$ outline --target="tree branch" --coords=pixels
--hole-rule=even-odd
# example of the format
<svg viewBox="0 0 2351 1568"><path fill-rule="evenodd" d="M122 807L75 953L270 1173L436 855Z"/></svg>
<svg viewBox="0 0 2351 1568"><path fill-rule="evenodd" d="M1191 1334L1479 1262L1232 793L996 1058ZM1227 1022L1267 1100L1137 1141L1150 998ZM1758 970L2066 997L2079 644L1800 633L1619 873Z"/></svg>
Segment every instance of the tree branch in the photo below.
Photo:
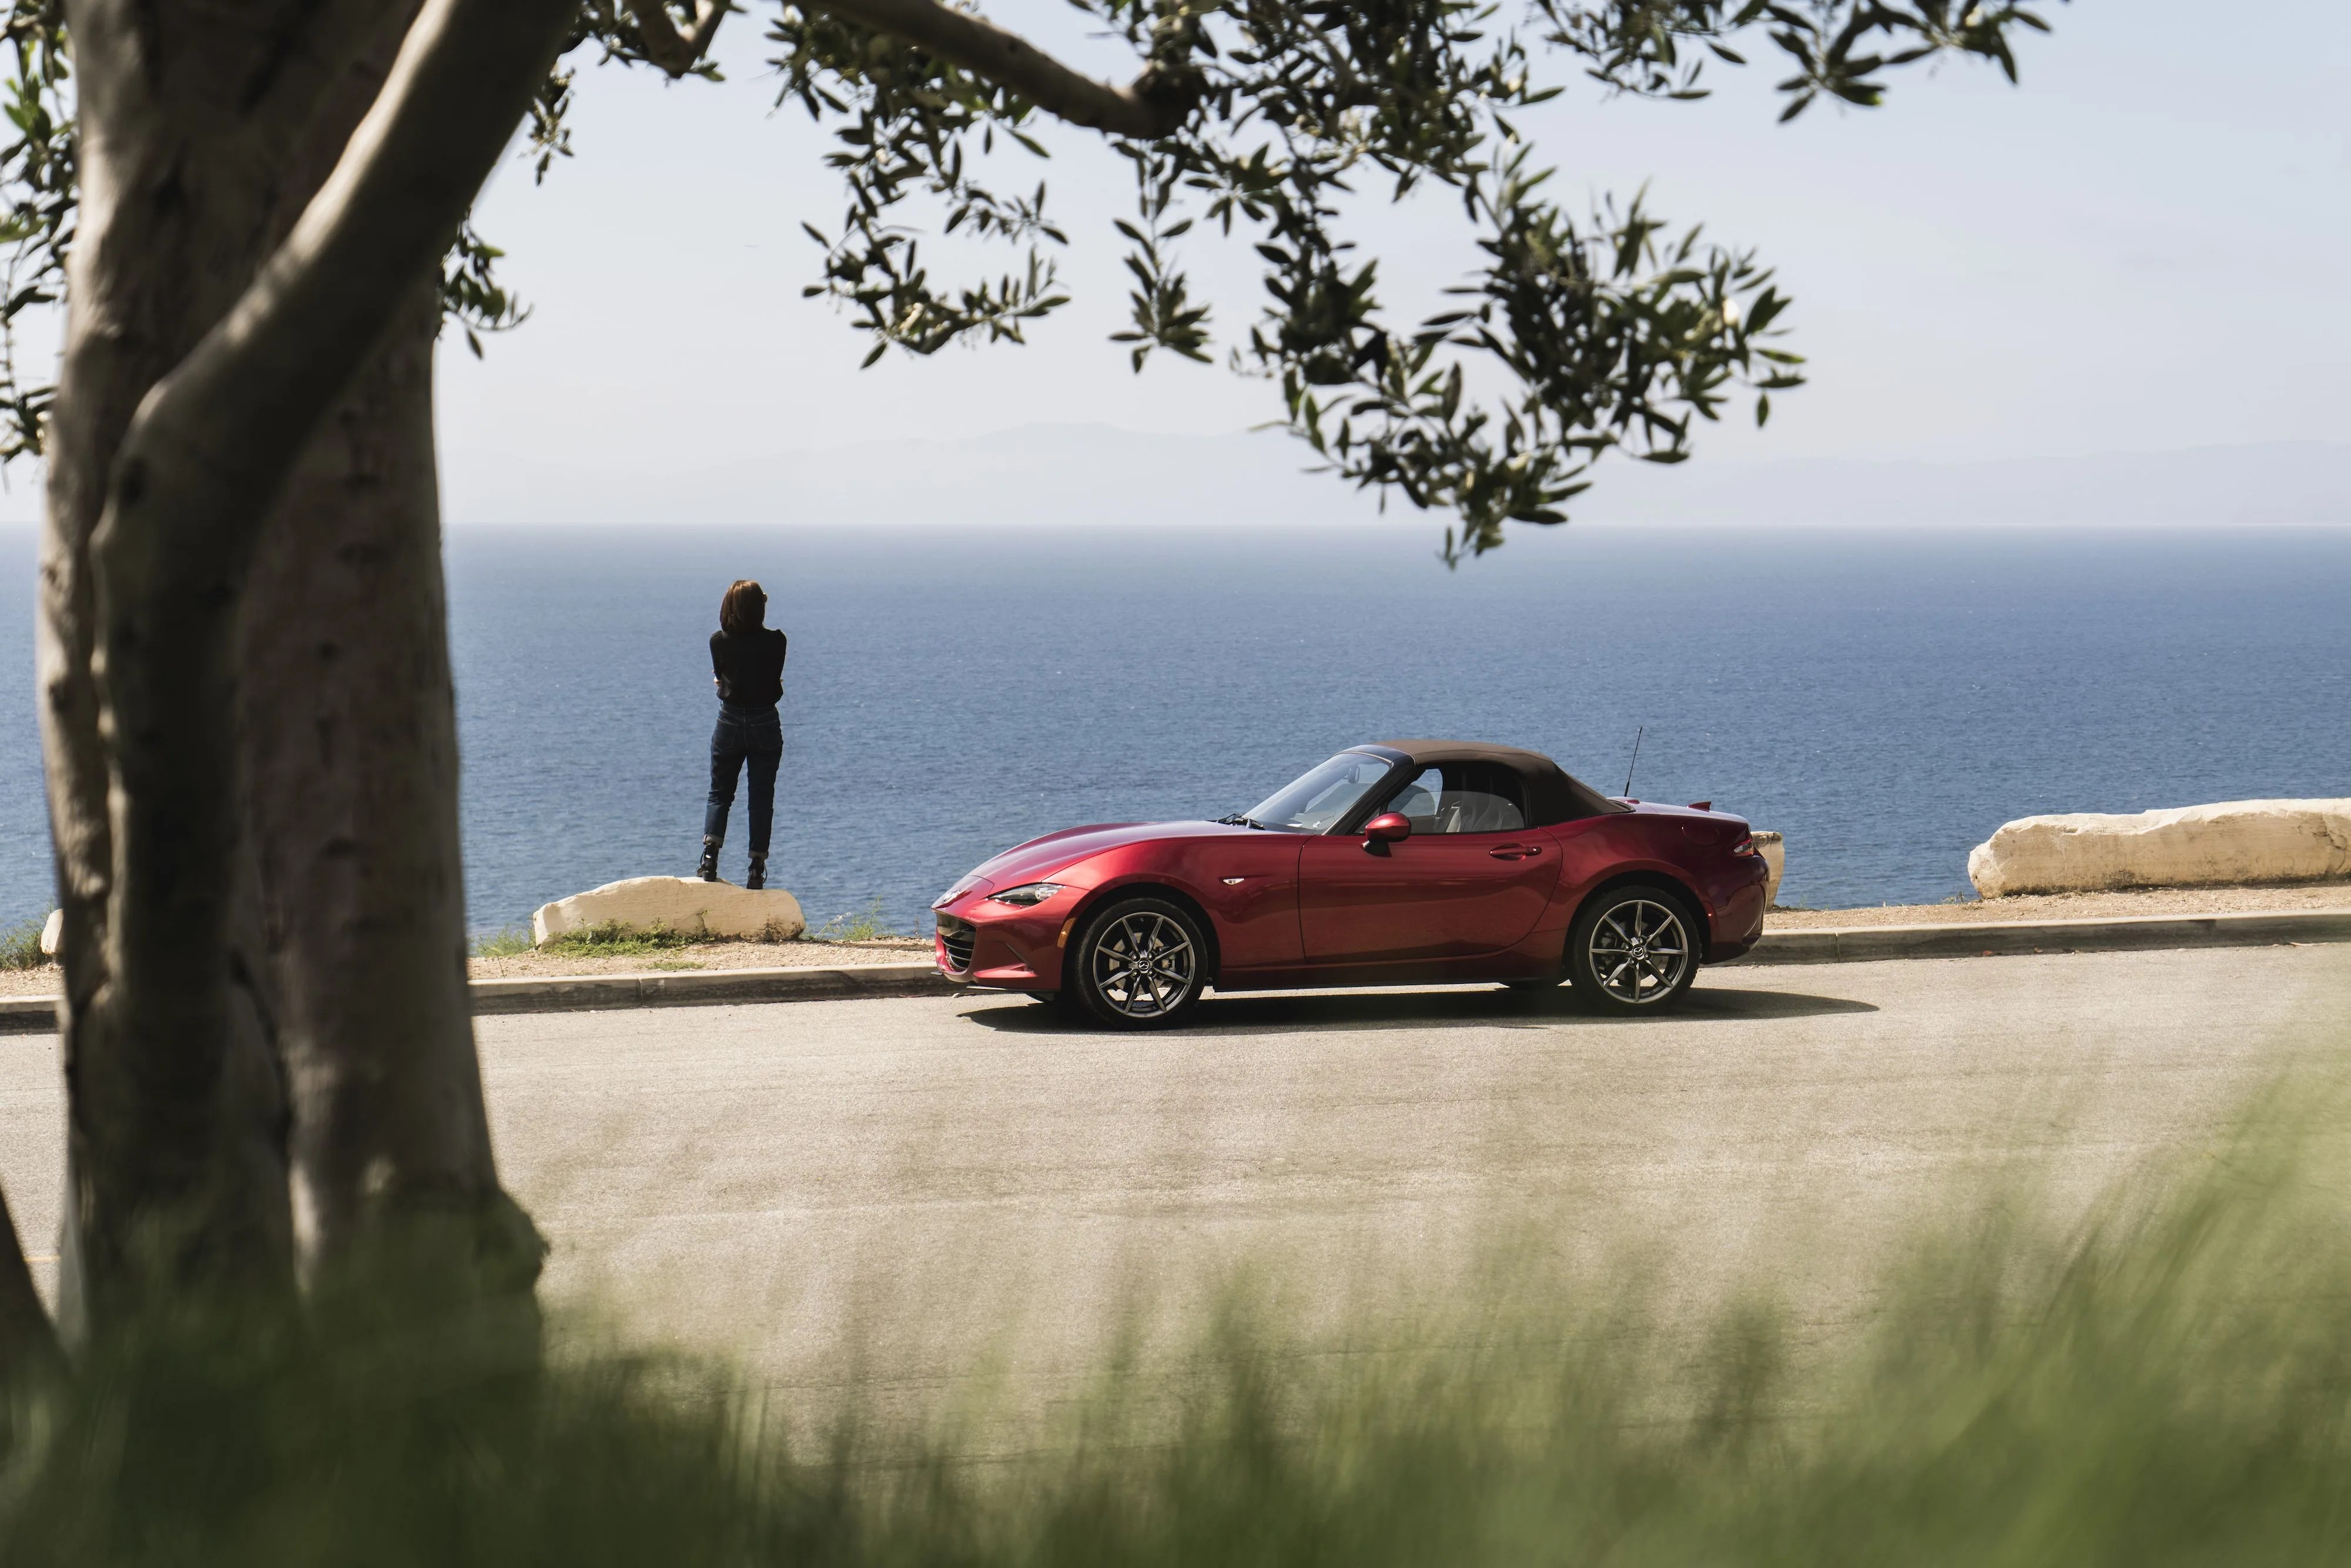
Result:
<svg viewBox="0 0 2351 1568"><path fill-rule="evenodd" d="M703 57L726 14L735 8L730 0L698 0L695 19L690 31L681 36L669 16L666 0L627 0L627 8L636 26L645 57L674 79L689 73Z"/></svg>
<svg viewBox="0 0 2351 1568"><path fill-rule="evenodd" d="M1157 140L1176 132L1199 100L1198 88L1149 67L1127 88L1113 87L1071 69L1019 37L984 19L932 0L798 0L800 4L896 37L1018 94L1069 123L1139 140Z"/></svg>

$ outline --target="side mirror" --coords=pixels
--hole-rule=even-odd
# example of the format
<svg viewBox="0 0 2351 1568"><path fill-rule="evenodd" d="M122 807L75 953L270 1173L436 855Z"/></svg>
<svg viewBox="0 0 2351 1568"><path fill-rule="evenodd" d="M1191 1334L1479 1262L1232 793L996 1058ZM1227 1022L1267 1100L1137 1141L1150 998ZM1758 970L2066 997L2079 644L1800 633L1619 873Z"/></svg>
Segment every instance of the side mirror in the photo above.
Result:
<svg viewBox="0 0 2351 1568"><path fill-rule="evenodd" d="M1392 843L1406 840L1412 832L1410 821L1405 816L1396 812L1384 812L1371 819L1362 829L1369 842Z"/></svg>

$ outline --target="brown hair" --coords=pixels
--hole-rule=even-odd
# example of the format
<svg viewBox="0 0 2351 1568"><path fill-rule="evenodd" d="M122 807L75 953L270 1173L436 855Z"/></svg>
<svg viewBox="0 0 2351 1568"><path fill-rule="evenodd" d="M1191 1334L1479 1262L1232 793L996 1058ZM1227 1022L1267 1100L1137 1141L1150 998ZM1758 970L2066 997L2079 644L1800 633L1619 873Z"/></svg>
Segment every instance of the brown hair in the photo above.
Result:
<svg viewBox="0 0 2351 1568"><path fill-rule="evenodd" d="M723 597L719 615L721 629L730 634L741 634L762 628L767 597L758 581L740 579L732 584Z"/></svg>

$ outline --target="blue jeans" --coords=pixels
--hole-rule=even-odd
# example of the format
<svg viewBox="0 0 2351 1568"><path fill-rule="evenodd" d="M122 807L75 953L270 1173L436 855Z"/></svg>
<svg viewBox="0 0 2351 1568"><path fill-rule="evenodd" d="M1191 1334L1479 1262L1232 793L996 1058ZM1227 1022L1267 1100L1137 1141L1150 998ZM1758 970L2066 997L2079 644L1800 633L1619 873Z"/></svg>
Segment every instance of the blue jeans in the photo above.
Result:
<svg viewBox="0 0 2351 1568"><path fill-rule="evenodd" d="M704 837L722 842L739 774L747 762L751 789L748 804L751 855L764 860L768 852L772 823L774 788L782 749L779 716L775 706L743 707L723 703L711 742L711 785L705 812Z"/></svg>

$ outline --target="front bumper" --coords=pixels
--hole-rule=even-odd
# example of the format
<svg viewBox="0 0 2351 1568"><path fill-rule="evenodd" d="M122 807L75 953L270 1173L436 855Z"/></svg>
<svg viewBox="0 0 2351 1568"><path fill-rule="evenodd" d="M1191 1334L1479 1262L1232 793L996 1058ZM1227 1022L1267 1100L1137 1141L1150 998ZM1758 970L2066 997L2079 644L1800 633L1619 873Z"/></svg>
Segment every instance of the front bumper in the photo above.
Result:
<svg viewBox="0 0 2351 1568"><path fill-rule="evenodd" d="M944 977L956 985L1033 992L1058 992L1061 988L1062 960L1080 895L1072 888L1038 905L1023 908L995 904L982 894L969 894L935 912L935 958Z"/></svg>

